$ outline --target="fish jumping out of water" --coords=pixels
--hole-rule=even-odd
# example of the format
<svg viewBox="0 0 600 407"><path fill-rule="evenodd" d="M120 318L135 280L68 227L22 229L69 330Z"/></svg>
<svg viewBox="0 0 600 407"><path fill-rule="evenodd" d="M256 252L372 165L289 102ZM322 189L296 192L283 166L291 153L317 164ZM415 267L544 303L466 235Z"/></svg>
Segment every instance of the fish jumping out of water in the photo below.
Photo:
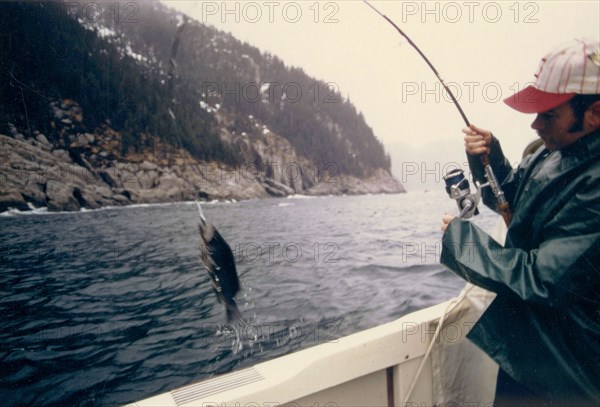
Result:
<svg viewBox="0 0 600 407"><path fill-rule="evenodd" d="M218 299L226 308L226 317L228 323L234 323L243 319L234 298L240 287L239 280L237 275L234 257L230 247L214 226L206 221L201 208L200 203L196 201L198 208L201 222L199 227L201 239L200 238L201 260L211 279L212 285Z"/></svg>

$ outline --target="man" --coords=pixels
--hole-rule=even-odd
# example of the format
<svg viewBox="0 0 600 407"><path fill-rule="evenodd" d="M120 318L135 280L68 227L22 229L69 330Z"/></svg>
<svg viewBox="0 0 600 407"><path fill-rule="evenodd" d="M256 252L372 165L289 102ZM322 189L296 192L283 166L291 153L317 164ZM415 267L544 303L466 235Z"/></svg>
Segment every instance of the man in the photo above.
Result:
<svg viewBox="0 0 600 407"><path fill-rule="evenodd" d="M496 293L496 298L467 336L500 365L495 402L497 406L600 406L600 43L596 40L579 40L543 57L533 85L505 100L509 106L521 112L538 114L531 126L544 142L544 147L525 158L517 169L513 170L503 155L498 141L490 132L473 125L463 131L471 169L476 180L485 183L485 176L478 154L489 153L492 166L513 212L503 248L474 224L448 215L444 216L441 262L465 280ZM483 197L485 205L496 208L493 196L487 187Z"/></svg>

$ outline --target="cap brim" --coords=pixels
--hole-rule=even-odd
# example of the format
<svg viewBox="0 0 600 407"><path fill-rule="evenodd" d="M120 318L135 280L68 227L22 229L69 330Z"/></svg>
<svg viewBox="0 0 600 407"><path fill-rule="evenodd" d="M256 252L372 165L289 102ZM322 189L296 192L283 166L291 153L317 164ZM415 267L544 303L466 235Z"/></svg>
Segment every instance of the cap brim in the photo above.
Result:
<svg viewBox="0 0 600 407"><path fill-rule="evenodd" d="M550 93L539 90L532 86L529 86L506 99L503 101L510 107L522 113L541 113L556 108L569 100L575 96L575 93L568 93L562 94Z"/></svg>

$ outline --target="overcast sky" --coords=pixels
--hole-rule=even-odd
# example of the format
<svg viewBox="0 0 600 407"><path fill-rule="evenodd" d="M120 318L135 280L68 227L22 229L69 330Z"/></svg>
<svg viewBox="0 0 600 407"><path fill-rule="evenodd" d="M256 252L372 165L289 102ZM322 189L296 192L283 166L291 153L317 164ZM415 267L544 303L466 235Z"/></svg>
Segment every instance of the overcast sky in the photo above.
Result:
<svg viewBox="0 0 600 407"><path fill-rule="evenodd" d="M196 19L231 33L239 39L278 56L288 65L301 67L311 76L331 83L361 111L379 139L387 146L402 144L421 150L456 144L456 149L462 151L462 119L441 89L433 74L411 46L388 23L361 1L199 1L165 1ZM532 81L542 55L566 40L582 36L599 38L600 34L600 1L459 1L453 2L393 1L387 0L370 2L401 27L431 60L447 83L451 85L471 122L492 130L500 138L509 159L516 162L527 142L536 137L529 126L534 116L512 112L501 100ZM319 97L326 97L326 90Z"/></svg>

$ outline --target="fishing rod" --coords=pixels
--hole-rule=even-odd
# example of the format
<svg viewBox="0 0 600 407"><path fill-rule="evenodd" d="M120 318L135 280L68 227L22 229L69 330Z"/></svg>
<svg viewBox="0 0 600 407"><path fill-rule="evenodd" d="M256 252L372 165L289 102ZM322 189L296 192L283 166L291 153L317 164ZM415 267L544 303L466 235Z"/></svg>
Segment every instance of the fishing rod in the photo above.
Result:
<svg viewBox="0 0 600 407"><path fill-rule="evenodd" d="M485 171L488 183L484 185L478 185L478 191L474 196L470 194L468 183L462 174L462 170L459 170L461 174L453 172L444 178L447 185L447 190L452 199L456 199L461 211L460 217L467 218L477 213L476 208L480 193L480 188L486 186L490 187L497 201L498 211L508 226L512 216L509 205L506 199L498 181L491 167L489 153L480 154L480 159ZM444 88L459 112L466 126L469 127L470 123L458 101L437 70L427 57L403 30L388 17L376 8L367 0L363 0L368 6L393 26L396 30L418 53L428 65ZM458 182L454 184L450 184L450 182Z"/></svg>

